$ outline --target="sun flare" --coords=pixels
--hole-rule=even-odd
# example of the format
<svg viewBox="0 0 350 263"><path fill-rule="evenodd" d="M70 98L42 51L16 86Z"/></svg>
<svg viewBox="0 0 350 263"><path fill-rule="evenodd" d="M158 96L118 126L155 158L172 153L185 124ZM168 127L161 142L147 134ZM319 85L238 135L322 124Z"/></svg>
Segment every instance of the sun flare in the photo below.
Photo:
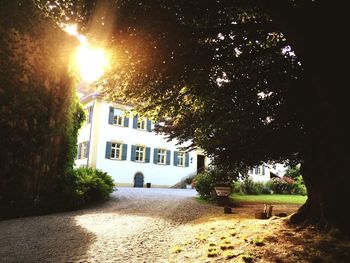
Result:
<svg viewBox="0 0 350 263"><path fill-rule="evenodd" d="M77 50L75 59L76 59L77 66L79 70L81 78L85 81L90 82L96 81L98 79L104 74L108 66L108 58L106 53L103 48L91 47L87 45L81 44Z"/></svg>
<svg viewBox="0 0 350 263"><path fill-rule="evenodd" d="M75 55L75 63L78 70L80 74L81 80L88 82L92 82L97 80L104 74L108 67L109 63L108 57L105 50L103 48L90 46L87 41L87 38L79 33L77 29L77 25L73 24L74 25L66 25L63 27L64 31L78 39L80 43Z"/></svg>

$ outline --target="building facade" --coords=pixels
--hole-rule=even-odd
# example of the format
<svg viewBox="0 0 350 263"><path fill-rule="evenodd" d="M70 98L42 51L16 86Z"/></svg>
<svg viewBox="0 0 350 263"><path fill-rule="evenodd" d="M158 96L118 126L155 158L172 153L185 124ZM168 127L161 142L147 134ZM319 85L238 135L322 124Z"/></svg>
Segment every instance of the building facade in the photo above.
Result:
<svg viewBox="0 0 350 263"><path fill-rule="evenodd" d="M79 166L83 165L103 170L112 176L117 185L127 186L142 187L149 183L153 187L168 187L174 185L189 175L196 174L198 170L201 170L208 166L209 160L201 150L186 152L182 151L180 147L185 145L178 145L176 140L168 142L165 137L152 131L154 124L148 119L138 116L132 116L130 112L131 106L118 103L108 103L96 94L90 94L81 96L81 102L87 114L87 120L79 132L78 139L78 155L74 165Z"/></svg>

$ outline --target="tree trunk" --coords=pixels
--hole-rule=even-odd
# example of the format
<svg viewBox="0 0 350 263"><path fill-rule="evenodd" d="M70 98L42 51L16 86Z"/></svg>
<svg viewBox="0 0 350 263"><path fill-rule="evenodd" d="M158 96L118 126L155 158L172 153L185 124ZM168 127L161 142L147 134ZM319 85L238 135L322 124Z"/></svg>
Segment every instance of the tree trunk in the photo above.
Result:
<svg viewBox="0 0 350 263"><path fill-rule="evenodd" d="M301 152L303 158L302 173L308 192L308 201L290 220L297 223L309 222L327 229L334 227L341 229L344 233L350 235L349 214L347 210L350 202L349 194L350 178L348 166L350 165L349 142L350 131L347 127L349 119L348 98L345 86L348 86L348 73L345 69L348 62L346 57L347 53L344 38L347 22L346 8L344 3L334 3L330 1L305 1L295 9L290 1L278 1L262 0L263 7L271 16L274 22L285 35L299 59L304 71L300 86L297 91L304 111L304 120L306 135L303 148Z"/></svg>

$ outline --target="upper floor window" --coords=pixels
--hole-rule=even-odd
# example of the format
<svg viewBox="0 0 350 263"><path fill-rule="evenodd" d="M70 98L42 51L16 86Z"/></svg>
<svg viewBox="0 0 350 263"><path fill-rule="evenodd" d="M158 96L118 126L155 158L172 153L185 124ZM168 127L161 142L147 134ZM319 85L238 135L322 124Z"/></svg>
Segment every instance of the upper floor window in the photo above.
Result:
<svg viewBox="0 0 350 263"><path fill-rule="evenodd" d="M137 116L136 115L133 119L133 128L135 129L147 131L151 131L151 121L145 118Z"/></svg>
<svg viewBox="0 0 350 263"><path fill-rule="evenodd" d="M147 119L143 118L138 118L137 123L137 129L144 130L146 130L147 124Z"/></svg>
<svg viewBox="0 0 350 263"><path fill-rule="evenodd" d="M86 117L86 124L87 124L91 123L92 119L93 107L91 106L85 109Z"/></svg>
<svg viewBox="0 0 350 263"><path fill-rule="evenodd" d="M110 107L109 112L109 124L120 126L128 127L129 123L129 118L125 116L125 114L124 110L118 108Z"/></svg>
<svg viewBox="0 0 350 263"><path fill-rule="evenodd" d="M115 108L114 107L113 120L113 124L115 125L122 126L123 124L124 112L122 110Z"/></svg>
<svg viewBox="0 0 350 263"><path fill-rule="evenodd" d="M88 157L89 142L87 141L85 142L79 143L78 146L78 159L84 159Z"/></svg>

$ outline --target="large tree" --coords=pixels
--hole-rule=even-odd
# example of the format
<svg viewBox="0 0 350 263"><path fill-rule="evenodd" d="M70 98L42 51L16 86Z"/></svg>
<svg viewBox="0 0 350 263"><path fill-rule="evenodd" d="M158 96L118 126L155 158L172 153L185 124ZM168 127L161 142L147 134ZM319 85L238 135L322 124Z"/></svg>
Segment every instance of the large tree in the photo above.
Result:
<svg viewBox="0 0 350 263"><path fill-rule="evenodd" d="M296 222L311 221L327 228L335 226L349 233L348 218L343 211L350 201L347 191L350 181L346 167L350 162L347 150L349 146L345 90L345 50L343 38L346 24L343 5L329 1L269 0L243 1L223 0L209 1L181 0L133 1L129 0L109 1L86 1L79 5L85 17L86 25L94 25L94 30L101 33L105 27L112 34L111 47L115 49L117 62L114 66L114 72L102 82L106 96L111 99L120 98L137 105L139 111L147 113L156 119L165 121L165 126L158 128L174 138L184 141L191 140L194 146L200 146L213 156L217 162L232 167L255 164L260 161L283 160L302 163L302 172L308 191L308 201L292 219ZM112 21L108 25L101 20Z"/></svg>
<svg viewBox="0 0 350 263"><path fill-rule="evenodd" d="M76 154L76 147L77 133L84 115L76 100L73 79L68 69L71 54L77 43L50 20L44 16L32 1L16 0L11 1L0 0L0 211L0 219L11 216L51 211L58 207L70 206L63 202L67 175L73 167L74 158Z"/></svg>

